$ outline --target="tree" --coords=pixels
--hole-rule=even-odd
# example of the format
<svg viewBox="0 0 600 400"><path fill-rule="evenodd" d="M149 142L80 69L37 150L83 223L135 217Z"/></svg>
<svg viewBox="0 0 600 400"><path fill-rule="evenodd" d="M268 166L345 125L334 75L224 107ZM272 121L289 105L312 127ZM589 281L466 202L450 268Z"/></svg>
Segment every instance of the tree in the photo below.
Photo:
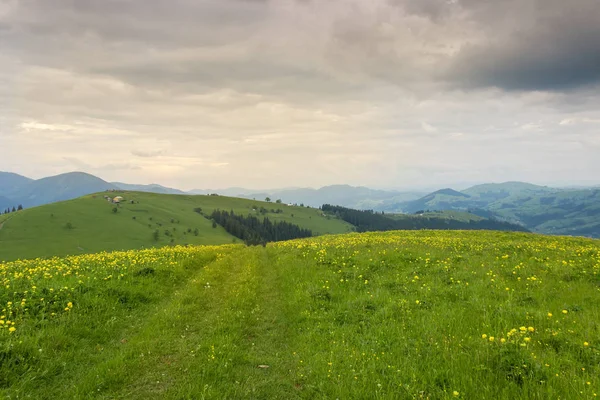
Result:
<svg viewBox="0 0 600 400"><path fill-rule="evenodd" d="M23 207L20 203L17 208L17 211L23 210Z"/></svg>
<svg viewBox="0 0 600 400"><path fill-rule="evenodd" d="M16 212L16 210L14 206L12 208L12 212Z"/></svg>
<svg viewBox="0 0 600 400"><path fill-rule="evenodd" d="M114 207L112 210L113 213L117 213L118 211L117 207Z"/></svg>
<svg viewBox="0 0 600 400"><path fill-rule="evenodd" d="M277 204L281 204L282 202L282 200L281 199L277 199L276 202Z"/></svg>
<svg viewBox="0 0 600 400"><path fill-rule="evenodd" d="M72 223L71 222L67 222L65 225L65 228L69 230L72 230L74 228Z"/></svg>
<svg viewBox="0 0 600 400"><path fill-rule="evenodd" d="M158 241L159 240L159 236L160 234L158 230L155 230L153 234L153 237L154 241Z"/></svg>
<svg viewBox="0 0 600 400"><path fill-rule="evenodd" d="M265 200L266 202L270 202L271 201L270 197L266 197Z"/></svg>

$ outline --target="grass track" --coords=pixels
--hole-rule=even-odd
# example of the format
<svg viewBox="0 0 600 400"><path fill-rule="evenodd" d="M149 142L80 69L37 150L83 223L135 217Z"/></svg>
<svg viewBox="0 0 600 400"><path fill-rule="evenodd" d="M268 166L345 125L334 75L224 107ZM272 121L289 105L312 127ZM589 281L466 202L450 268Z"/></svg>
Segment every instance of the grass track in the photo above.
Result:
<svg viewBox="0 0 600 400"><path fill-rule="evenodd" d="M294 399L345 398L368 399L459 398L474 399L593 399L600 389L600 242L591 240L491 232L438 232L425 231L353 234L279 243L265 247L237 248L215 261L196 263L153 306L136 308L131 318L115 323L115 328L96 333L86 331L74 338L68 332L82 328L76 321L86 315L75 306L61 333L76 350L69 359L60 359L62 352L57 350L58 360L74 362L72 367L60 369L59 380L39 378L44 368L24 373L3 394L19 394L35 398ZM151 285L160 285L163 279L154 275ZM21 341L31 342L25 327ZM100 352L94 340L104 340ZM102 326L112 319L102 315Z"/></svg>

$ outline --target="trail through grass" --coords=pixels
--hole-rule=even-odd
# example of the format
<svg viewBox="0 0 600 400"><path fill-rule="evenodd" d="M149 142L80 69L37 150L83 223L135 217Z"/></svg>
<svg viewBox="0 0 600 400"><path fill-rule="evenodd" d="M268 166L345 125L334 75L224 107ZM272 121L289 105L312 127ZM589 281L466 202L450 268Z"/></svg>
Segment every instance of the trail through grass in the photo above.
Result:
<svg viewBox="0 0 600 400"><path fill-rule="evenodd" d="M108 283L84 279L88 291L73 291L74 307L44 324L25 314L13 334L0 330L3 347L3 395L28 398L300 399L330 398L435 399L548 399L596 398L600 383L600 242L590 240L490 232L438 232L425 231L341 235L278 243L265 247L221 247L181 249L169 268L140 277L145 264L125 269L122 283L112 283L130 298L146 293L150 301L102 303L93 293ZM174 274L161 275L172 269Z"/></svg>

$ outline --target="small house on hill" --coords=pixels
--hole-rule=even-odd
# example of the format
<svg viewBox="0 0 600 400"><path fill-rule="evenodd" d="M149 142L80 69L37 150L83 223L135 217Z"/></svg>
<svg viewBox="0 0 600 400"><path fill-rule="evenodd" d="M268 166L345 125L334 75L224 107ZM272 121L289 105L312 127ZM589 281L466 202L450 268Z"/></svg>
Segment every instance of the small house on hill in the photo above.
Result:
<svg viewBox="0 0 600 400"><path fill-rule="evenodd" d="M117 196L113 198L113 203L119 203L124 200L122 196Z"/></svg>

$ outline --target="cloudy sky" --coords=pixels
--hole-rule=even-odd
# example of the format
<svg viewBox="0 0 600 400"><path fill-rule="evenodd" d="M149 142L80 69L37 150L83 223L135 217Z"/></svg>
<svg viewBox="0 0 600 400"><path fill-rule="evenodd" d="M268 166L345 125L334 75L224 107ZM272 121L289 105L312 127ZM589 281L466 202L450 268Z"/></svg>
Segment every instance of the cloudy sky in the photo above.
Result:
<svg viewBox="0 0 600 400"><path fill-rule="evenodd" d="M521 180L545 184L600 183L600 2L594 0L99 0L0 0L0 170L16 172L35 178L76 170L85 171L113 182L156 183L182 188L322 186L335 183L402 188L470 182Z"/></svg>

